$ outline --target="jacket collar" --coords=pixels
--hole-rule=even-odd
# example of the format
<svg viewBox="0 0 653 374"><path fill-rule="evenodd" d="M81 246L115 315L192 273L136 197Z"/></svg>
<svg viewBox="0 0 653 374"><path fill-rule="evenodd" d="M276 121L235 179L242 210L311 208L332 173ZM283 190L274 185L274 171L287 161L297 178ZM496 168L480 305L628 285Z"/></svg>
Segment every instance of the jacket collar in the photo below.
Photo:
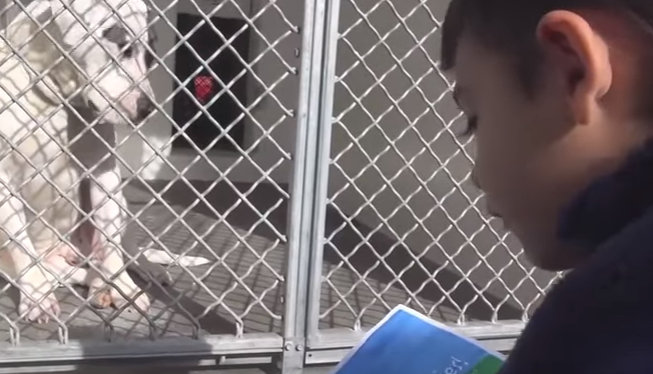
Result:
<svg viewBox="0 0 653 374"><path fill-rule="evenodd" d="M624 165L614 172L594 182L575 199L562 214L558 230L559 237L563 240L573 242L585 250L592 252L600 245L619 233L629 224L643 216L653 205L653 140L647 142L628 157Z"/></svg>
<svg viewBox="0 0 653 374"><path fill-rule="evenodd" d="M567 274L548 293L543 303L538 307L501 370L501 374L551 373L563 366L576 373L591 373L602 367L603 359L613 366L621 358L629 363L632 346L649 346L653 343L649 329L653 304L649 296L653 293L653 252L649 246L653 241L653 140L633 153L617 171L594 182L572 202L561 218L559 233L564 240L573 240L591 251L592 256ZM597 354L597 347L610 349L610 355Z"/></svg>

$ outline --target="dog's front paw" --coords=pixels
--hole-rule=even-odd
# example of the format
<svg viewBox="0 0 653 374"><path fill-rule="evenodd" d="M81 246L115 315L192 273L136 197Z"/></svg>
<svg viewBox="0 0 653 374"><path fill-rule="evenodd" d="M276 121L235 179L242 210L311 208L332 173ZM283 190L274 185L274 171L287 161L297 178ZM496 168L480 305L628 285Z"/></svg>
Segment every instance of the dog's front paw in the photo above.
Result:
<svg viewBox="0 0 653 374"><path fill-rule="evenodd" d="M110 307L112 303L111 298L110 291L105 287L99 288L89 287L90 304L94 307L100 309L104 309Z"/></svg>
<svg viewBox="0 0 653 374"><path fill-rule="evenodd" d="M126 273L124 273L116 279L114 285L110 286L96 278L95 282L91 282L89 291L91 296L91 304L97 308L107 308L112 305L118 309L124 308L130 312L138 312L137 307L143 312L147 312L150 307L150 299L129 277Z"/></svg>
<svg viewBox="0 0 653 374"><path fill-rule="evenodd" d="M38 269L28 271L24 276L22 281L17 282L21 290L19 306L19 313L30 322L47 323L50 319L59 315L60 309L58 302L53 292L54 284Z"/></svg>

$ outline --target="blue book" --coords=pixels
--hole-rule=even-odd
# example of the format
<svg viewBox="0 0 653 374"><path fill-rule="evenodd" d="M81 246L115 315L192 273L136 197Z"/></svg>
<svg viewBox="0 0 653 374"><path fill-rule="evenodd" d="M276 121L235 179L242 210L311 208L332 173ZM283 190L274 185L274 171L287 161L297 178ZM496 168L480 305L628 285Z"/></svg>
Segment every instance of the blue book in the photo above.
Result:
<svg viewBox="0 0 653 374"><path fill-rule="evenodd" d="M505 359L499 353L488 350L475 341L456 333L450 328L404 306L398 306L370 331L358 346L354 347L341 363L334 369L333 374L496 374Z"/></svg>

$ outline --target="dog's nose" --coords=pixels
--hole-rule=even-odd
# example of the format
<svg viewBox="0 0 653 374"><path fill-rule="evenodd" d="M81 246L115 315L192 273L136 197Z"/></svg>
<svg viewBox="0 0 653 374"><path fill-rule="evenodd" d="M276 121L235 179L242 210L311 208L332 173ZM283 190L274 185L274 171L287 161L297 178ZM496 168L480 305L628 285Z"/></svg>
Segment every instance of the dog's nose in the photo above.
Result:
<svg viewBox="0 0 653 374"><path fill-rule="evenodd" d="M141 121L148 117L155 109L155 105L150 98L144 95L138 99L137 104L137 116L136 120Z"/></svg>

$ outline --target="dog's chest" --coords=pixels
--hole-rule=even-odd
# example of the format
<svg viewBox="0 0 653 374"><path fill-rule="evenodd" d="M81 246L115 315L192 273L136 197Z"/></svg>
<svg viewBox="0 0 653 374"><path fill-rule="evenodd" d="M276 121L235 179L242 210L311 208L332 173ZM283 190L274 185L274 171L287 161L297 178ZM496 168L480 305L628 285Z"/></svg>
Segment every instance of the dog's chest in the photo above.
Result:
<svg viewBox="0 0 653 374"><path fill-rule="evenodd" d="M40 124L32 122L28 124L23 125L21 130L15 132L24 136L13 136L14 140L12 144L16 145L16 150L27 158L37 166L46 166L59 155L65 154L70 145L67 126L68 116L63 110L53 114L51 118L43 120Z"/></svg>
<svg viewBox="0 0 653 374"><path fill-rule="evenodd" d="M30 184L52 183L61 190L66 191L74 187L79 177L79 170L69 153L70 142L67 130L67 115L63 113L57 113L51 119L47 120L40 126L32 126L28 128L28 133L21 142L16 143L14 158L21 171L16 175L22 175L22 182Z"/></svg>
<svg viewBox="0 0 653 374"><path fill-rule="evenodd" d="M10 170L14 174L23 174L33 169L39 170L64 167L67 158L63 152L69 144L67 128L68 113L49 103L34 91L28 89L32 86L30 79L20 65L11 61L0 66L0 73L6 74L0 83L0 102L4 107L0 112L0 132L2 136L0 147L1 158L0 163L5 170ZM13 100L11 96L19 96L18 102ZM27 89L21 96L17 94Z"/></svg>

